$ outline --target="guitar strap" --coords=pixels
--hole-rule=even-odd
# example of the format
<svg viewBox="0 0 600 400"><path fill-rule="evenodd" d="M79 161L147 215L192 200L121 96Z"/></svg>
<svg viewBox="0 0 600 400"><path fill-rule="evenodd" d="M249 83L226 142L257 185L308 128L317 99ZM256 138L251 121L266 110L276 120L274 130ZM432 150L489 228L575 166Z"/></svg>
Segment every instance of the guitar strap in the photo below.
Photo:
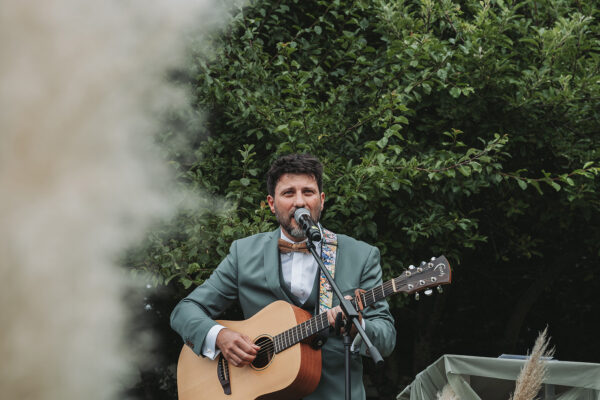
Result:
<svg viewBox="0 0 600 400"><path fill-rule="evenodd" d="M337 250L337 235L329 230L322 228L322 233L323 235L321 256L326 269L328 270L332 277L335 277L335 269ZM319 313L322 313L332 308L333 293L331 286L323 272L320 272L319 283Z"/></svg>

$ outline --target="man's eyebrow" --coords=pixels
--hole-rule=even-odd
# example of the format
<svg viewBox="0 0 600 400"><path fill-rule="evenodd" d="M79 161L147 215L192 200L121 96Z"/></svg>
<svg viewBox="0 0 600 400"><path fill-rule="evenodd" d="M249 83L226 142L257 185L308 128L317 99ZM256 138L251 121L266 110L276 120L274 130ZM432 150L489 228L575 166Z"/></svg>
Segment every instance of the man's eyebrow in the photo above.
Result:
<svg viewBox="0 0 600 400"><path fill-rule="evenodd" d="M280 189L279 192L282 193L288 190L295 190L295 186L291 185L289 186L287 186ZM304 186L299 189L303 191L309 190L312 191L317 191L317 189L311 186Z"/></svg>

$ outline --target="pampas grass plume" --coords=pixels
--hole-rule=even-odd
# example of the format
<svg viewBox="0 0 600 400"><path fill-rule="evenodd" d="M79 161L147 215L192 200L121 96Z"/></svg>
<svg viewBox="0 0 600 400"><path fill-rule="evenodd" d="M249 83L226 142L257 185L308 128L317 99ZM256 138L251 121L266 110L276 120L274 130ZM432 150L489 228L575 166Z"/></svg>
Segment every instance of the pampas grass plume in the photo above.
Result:
<svg viewBox="0 0 600 400"><path fill-rule="evenodd" d="M546 361L542 358L551 357L554 353L554 349L549 349L549 340L547 337L547 328L538 335L529 359L523 367L517 379L515 391L509 400L531 400L535 399L539 392L546 372Z"/></svg>
<svg viewBox="0 0 600 400"><path fill-rule="evenodd" d="M436 400L459 400L459 398L455 393L449 383L445 385L442 391L437 393Z"/></svg>

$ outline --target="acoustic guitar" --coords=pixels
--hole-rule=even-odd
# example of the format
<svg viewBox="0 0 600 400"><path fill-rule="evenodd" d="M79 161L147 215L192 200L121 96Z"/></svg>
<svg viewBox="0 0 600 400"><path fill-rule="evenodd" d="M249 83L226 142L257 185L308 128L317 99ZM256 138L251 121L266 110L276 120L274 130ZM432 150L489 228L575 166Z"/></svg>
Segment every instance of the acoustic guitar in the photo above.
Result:
<svg viewBox="0 0 600 400"><path fill-rule="evenodd" d="M314 391L319 383L321 372L321 350L313 348L307 341L314 335L329 328L326 312L313 317L307 312L284 301L275 301L247 320L237 321L216 321L221 325L244 334L251 338L260 348L254 361L249 365L242 367L229 367L227 360L221 355L214 360L197 356L188 346L184 345L179 358L177 372L177 381L179 400L246 400L250 399L281 400L298 399ZM451 270L448 261L443 255L417 267L412 266L401 275L374 288L360 293L351 301L355 307L366 308L380 300L396 293L417 293L424 289L426 294L431 294L432 288L451 283Z"/></svg>

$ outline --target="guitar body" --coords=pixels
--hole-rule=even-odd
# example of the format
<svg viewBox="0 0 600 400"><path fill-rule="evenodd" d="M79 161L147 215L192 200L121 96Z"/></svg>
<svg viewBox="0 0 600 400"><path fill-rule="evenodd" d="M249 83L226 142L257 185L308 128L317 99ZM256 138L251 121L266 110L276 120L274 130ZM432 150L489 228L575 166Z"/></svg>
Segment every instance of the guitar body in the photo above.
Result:
<svg viewBox="0 0 600 400"><path fill-rule="evenodd" d="M319 383L321 372L321 352L304 343L298 343L276 354L275 354L267 365L259 368L251 364L240 368L228 365L231 394L226 394L218 375L219 358L212 360L196 355L188 346L184 345L179 358L177 372L178 392L179 400L217 400L221 399L238 400L258 399L265 400L289 400L298 399L314 391ZM284 301L273 302L246 321L216 321L221 325L244 334L254 341L265 336L274 336L311 318L309 313Z"/></svg>

